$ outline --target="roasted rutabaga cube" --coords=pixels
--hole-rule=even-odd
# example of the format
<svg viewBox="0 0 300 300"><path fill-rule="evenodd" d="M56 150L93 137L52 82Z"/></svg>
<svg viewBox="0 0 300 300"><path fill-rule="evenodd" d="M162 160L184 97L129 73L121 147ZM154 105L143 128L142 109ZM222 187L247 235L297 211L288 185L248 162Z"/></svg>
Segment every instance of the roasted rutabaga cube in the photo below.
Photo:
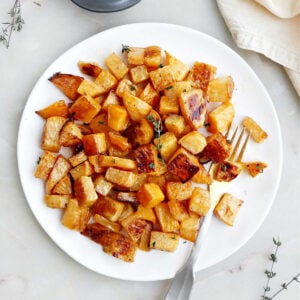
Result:
<svg viewBox="0 0 300 300"><path fill-rule="evenodd" d="M102 69L99 64L92 62L94 63L82 61L79 61L78 64L79 70L80 68L81 73L88 75L95 78L96 77L99 75L102 70Z"/></svg>
<svg viewBox="0 0 300 300"><path fill-rule="evenodd" d="M50 83L51 82L57 87L70 99L74 101L78 98L79 94L77 91L81 83L84 79L83 77L78 76L69 74L55 73L49 79Z"/></svg>
<svg viewBox="0 0 300 300"><path fill-rule="evenodd" d="M43 118L46 119L50 117L57 116L63 117L67 118L69 115L69 109L65 101L63 100L59 100L55 102L44 108L37 111L35 112Z"/></svg>
<svg viewBox="0 0 300 300"><path fill-rule="evenodd" d="M102 246L104 252L127 262L133 262L135 255L137 247L135 243L128 237L126 237L120 233L114 232L108 230L100 224L94 224L88 224L81 233L85 236L89 237L91 239Z"/></svg>
<svg viewBox="0 0 300 300"><path fill-rule="evenodd" d="M43 180L46 180L48 177L52 169L57 158L57 154L49 151L44 151L42 155L39 159L38 164L35 171L34 176Z"/></svg>
<svg viewBox="0 0 300 300"><path fill-rule="evenodd" d="M230 76L226 76L222 77L216 78L210 81L208 87L207 91L208 97L210 102L226 102L231 100L232 94L234 89L234 85L233 78Z"/></svg>
<svg viewBox="0 0 300 300"><path fill-rule="evenodd" d="M115 168L109 167L111 168L108 168L105 174L105 177L107 181L111 182L116 185L122 187L126 188L130 188L134 186L134 185L137 180L137 174L131 171L120 170Z"/></svg>
<svg viewBox="0 0 300 300"><path fill-rule="evenodd" d="M246 130L250 132L251 137L258 143L260 143L264 141L268 136L267 132L263 130L259 124L256 121L249 117L246 117L243 121L243 125L246 129Z"/></svg>
<svg viewBox="0 0 300 300"><path fill-rule="evenodd" d="M77 199L80 206L84 206L91 207L92 204L94 204L98 197L94 187L93 181L92 181L91 177L87 176L81 176L75 181L74 186L74 190L76 198Z"/></svg>
<svg viewBox="0 0 300 300"><path fill-rule="evenodd" d="M144 207L149 208L155 207L156 205L164 200L164 195L160 188L157 184L153 183L145 183L137 193L137 197L139 201Z"/></svg>
<svg viewBox="0 0 300 300"><path fill-rule="evenodd" d="M188 206L189 210L201 216L205 216L209 210L211 205L210 196L208 191L203 189L199 187L195 187L189 200L189 204Z"/></svg>
<svg viewBox="0 0 300 300"><path fill-rule="evenodd" d="M216 206L214 210L214 214L222 221L226 224L230 226L233 226L238 213L243 203L243 201L228 193L225 193L221 198Z"/></svg>
<svg viewBox="0 0 300 300"><path fill-rule="evenodd" d="M201 127L203 126L205 119L207 108L207 102L202 90L198 89L195 89L188 92L183 92L180 94L179 101L180 108L183 115L186 121L191 127L192 128L196 130Z"/></svg>
<svg viewBox="0 0 300 300"><path fill-rule="evenodd" d="M179 241L179 235L174 233L167 233L156 231L151 231L150 244L150 248L159 250L173 252L177 249Z"/></svg>

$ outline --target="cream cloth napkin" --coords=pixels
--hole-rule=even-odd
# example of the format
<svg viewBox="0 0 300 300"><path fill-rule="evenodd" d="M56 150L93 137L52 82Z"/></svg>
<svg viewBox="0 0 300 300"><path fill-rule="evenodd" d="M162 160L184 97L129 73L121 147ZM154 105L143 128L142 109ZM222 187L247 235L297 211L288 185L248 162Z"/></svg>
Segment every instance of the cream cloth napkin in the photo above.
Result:
<svg viewBox="0 0 300 300"><path fill-rule="evenodd" d="M241 48L255 51L263 54L267 57L278 63L284 67L300 98L300 0L217 0L217 3L227 25L237 46Z"/></svg>

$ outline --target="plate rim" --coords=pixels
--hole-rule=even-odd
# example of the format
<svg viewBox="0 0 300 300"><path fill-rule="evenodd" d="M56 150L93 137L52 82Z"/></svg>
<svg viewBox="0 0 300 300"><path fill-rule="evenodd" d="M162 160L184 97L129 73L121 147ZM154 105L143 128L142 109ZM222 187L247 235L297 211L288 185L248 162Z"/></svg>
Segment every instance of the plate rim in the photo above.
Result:
<svg viewBox="0 0 300 300"><path fill-rule="evenodd" d="M225 256L220 258L213 263L203 268L195 271L201 271L213 266L228 258L238 251L252 238L261 226L270 212L279 189L282 173L283 151L282 134L280 124L277 113L271 98L265 86L251 67L245 60L245 59L227 45L214 37L190 27L170 23L152 22L136 22L112 27L92 35L81 41L59 54L46 68L41 74L38 79L34 84L24 106L20 120L18 129L17 144L17 159L18 173L25 198L34 216L38 223L43 229L47 235L64 253L83 266L98 274L122 280L141 281L154 281L168 279L172 278L174 276L164 277L158 276L152 279L133 276L117 276L109 272L100 272L94 268L88 266L74 257L63 248L48 232L44 225L40 222L38 217L32 204L28 199L24 182L24 179L20 171L20 138L22 131L22 125L25 121L26 112L28 108L30 100L35 90L41 83L49 69L63 56L68 52L91 39L93 39L97 36L106 33L110 31L119 30L123 28L127 28L139 26L150 26L165 27L190 31L214 42L220 45L232 54L238 58L251 74L263 92L272 110L272 114L275 122L278 135L278 139L279 163L278 174L275 187L272 192L272 196L269 202L264 214L257 224L251 235L247 236L240 245Z"/></svg>

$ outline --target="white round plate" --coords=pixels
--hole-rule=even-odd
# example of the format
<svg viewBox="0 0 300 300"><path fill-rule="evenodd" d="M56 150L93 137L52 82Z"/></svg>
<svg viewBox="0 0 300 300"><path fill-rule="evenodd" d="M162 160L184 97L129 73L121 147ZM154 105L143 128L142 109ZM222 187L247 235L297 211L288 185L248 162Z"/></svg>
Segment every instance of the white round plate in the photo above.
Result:
<svg viewBox="0 0 300 300"><path fill-rule="evenodd" d="M47 208L43 200L44 190L44 183L33 176L38 159L41 154L40 144L44 121L34 112L65 96L47 79L57 72L80 74L77 65L78 60L98 62L104 66L104 58L114 51L121 54L122 45L138 46L159 45L190 66L196 61L202 61L218 67L217 76L231 75L236 83L232 101L236 110L236 123L240 122L247 115L251 116L268 132L269 136L267 140L261 144L256 144L251 141L244 157L245 161L261 160L267 163L269 167L263 173L253 179L243 173L231 186L231 193L245 201L233 227L228 227L214 217L201 252L199 261L196 269L201 270L221 261L239 249L256 231L267 215L274 199L280 180L282 160L282 148L281 135L278 120L272 102L265 89L255 74L242 58L229 48L215 39L198 31L175 25L150 23L132 24L113 28L95 35L78 44L59 57L42 75L36 84L26 104L20 124L18 140L18 160L19 172L22 184L28 203L39 223L56 244L75 260L95 272L112 277L129 280L148 281L172 278L185 261L191 248L191 244L181 240L177 251L173 253L157 251L144 252L138 250L134 263L126 263L104 253L99 245L78 233L65 228L60 222L61 216L61 210Z"/></svg>

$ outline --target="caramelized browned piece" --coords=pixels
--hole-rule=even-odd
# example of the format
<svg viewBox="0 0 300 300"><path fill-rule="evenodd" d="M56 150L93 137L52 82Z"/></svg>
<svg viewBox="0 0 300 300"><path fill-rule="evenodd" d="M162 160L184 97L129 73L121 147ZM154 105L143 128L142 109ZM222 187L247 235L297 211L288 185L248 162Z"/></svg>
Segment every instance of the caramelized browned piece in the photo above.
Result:
<svg viewBox="0 0 300 300"><path fill-rule="evenodd" d="M246 169L248 172L252 177L256 177L259 173L263 173L265 167L266 169L267 165L267 164L263 162L258 162L258 161L256 162L250 162L245 164Z"/></svg>
<svg viewBox="0 0 300 300"><path fill-rule="evenodd" d="M67 118L69 115L69 110L67 105L64 100L59 100L55 102L44 108L37 111L35 112L43 118L46 119L53 116L59 116Z"/></svg>
<svg viewBox="0 0 300 300"><path fill-rule="evenodd" d="M173 157L168 164L167 168L169 172L170 172L177 176L183 182L185 182L192 178L199 170L199 166L197 163L197 159L195 162L195 157L189 154L184 150L181 148L175 153Z"/></svg>
<svg viewBox="0 0 300 300"><path fill-rule="evenodd" d="M141 237L146 228L147 224L147 221L143 219L139 218L137 218L134 214L123 220L122 221L121 223L123 227L131 239L135 242L137 242Z"/></svg>
<svg viewBox="0 0 300 300"><path fill-rule="evenodd" d="M216 71L216 67L200 62L195 62L188 77L188 78L191 82L192 87L201 89L205 92L206 92L209 84L209 81L213 78Z"/></svg>
<svg viewBox="0 0 300 300"><path fill-rule="evenodd" d="M230 161L224 161L218 164L215 175L215 179L219 181L224 181L228 182L231 181L237 177L240 173L242 169L241 164L232 162Z"/></svg>
<svg viewBox="0 0 300 300"><path fill-rule="evenodd" d="M79 70L80 68L81 73L94 77L94 78L98 76L102 70L102 69L97 63L93 63L80 61L78 63Z"/></svg>
<svg viewBox="0 0 300 300"><path fill-rule="evenodd" d="M134 155L137 163L137 168L139 173L149 173L154 171L155 167L155 155L154 146L150 144L140 146L134 151Z"/></svg>
<svg viewBox="0 0 300 300"><path fill-rule="evenodd" d="M67 147L76 145L81 143L82 135L81 131L77 125L73 122L69 122L65 123L60 133L59 141L61 146Z"/></svg>
<svg viewBox="0 0 300 300"><path fill-rule="evenodd" d="M212 160L215 164L222 161L229 157L230 151L230 146L227 141L225 137L220 133L217 133L212 135L207 138L207 145L204 149L205 156Z"/></svg>
<svg viewBox="0 0 300 300"><path fill-rule="evenodd" d="M97 243L103 246L103 251L115 257L123 260L127 262L133 262L136 250L136 246L134 242L130 238L126 237L119 233L109 231L105 229L102 225L98 224L88 224L85 229L81 232L83 235L88 237Z"/></svg>
<svg viewBox="0 0 300 300"><path fill-rule="evenodd" d="M58 88L70 99L74 101L78 98L79 94L77 90L84 78L82 77L70 74L66 74L60 73L59 72L54 74L48 79L51 82Z"/></svg>

